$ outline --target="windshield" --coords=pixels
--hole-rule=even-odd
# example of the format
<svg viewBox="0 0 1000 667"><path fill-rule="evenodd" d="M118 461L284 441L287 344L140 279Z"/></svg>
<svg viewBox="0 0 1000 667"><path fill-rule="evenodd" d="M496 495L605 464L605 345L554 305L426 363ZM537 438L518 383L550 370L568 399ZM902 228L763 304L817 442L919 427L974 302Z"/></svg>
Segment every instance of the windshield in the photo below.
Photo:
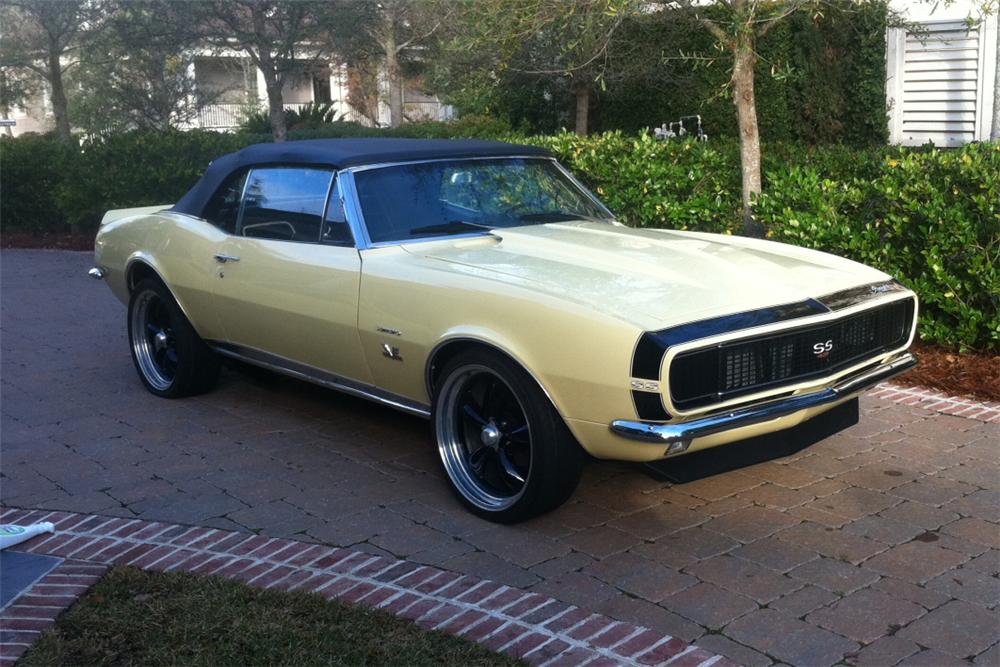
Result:
<svg viewBox="0 0 1000 667"><path fill-rule="evenodd" d="M483 230L584 219L611 222L611 215L592 196L577 185L550 159L501 158L485 160L462 160L421 163L376 168L355 172L354 179L367 230L373 243L406 241L432 236L473 233Z"/></svg>

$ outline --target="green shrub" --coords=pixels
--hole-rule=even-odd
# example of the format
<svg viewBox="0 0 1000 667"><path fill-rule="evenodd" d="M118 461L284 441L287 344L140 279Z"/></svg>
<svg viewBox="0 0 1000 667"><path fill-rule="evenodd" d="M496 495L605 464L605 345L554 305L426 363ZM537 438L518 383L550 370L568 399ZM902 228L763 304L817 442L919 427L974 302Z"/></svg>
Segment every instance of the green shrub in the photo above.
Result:
<svg viewBox="0 0 1000 667"><path fill-rule="evenodd" d="M768 141L791 140L814 143L840 142L870 146L887 140L885 81L886 30L888 9L886 0L828 0L817 4L817 11L798 11L776 25L757 43L756 98L761 136ZM701 114L704 129L713 139L739 136L729 87L731 58L717 49L715 38L693 15L691 8L669 6L676 3L660 2L656 10L624 16L613 36L600 85L593 90L590 129L631 133L693 114ZM436 90L463 113L488 113L502 116L531 133L549 133L574 124L576 78L529 74L521 68L481 71L473 54L469 64L454 58L429 63ZM704 18L723 13L714 3L695 3ZM532 53L536 46L530 37L522 48Z"/></svg>
<svg viewBox="0 0 1000 667"><path fill-rule="evenodd" d="M66 215L56 199L66 180L68 173L72 168L76 150L47 135L28 135L17 139L5 137L0 138L0 221L4 230L35 231L63 231L66 226Z"/></svg>
<svg viewBox="0 0 1000 667"><path fill-rule="evenodd" d="M639 227L663 227L730 233L739 225L740 183L736 145L731 143L662 142L647 134L625 135L619 132L612 132L583 138L571 133L527 138L523 140L548 148L609 206L624 223Z"/></svg>
<svg viewBox="0 0 1000 667"><path fill-rule="evenodd" d="M921 336L926 340L960 348L1000 350L1000 144L972 144L956 150L879 146L864 150L837 145L808 147L796 142L774 142L763 147L765 194L757 202L758 217L768 226L771 239L827 251L881 268L916 290L922 299ZM336 122L319 129L292 131L290 138L379 136L478 137L530 143L550 149L627 224L640 227L666 227L736 234L741 227L739 150L736 141L660 142L646 134L630 135L617 132L581 137L569 133L530 137L516 134L508 124L476 116L455 123L419 123L392 129L368 128L355 123ZM106 209L175 202L198 179L211 159L253 143L271 140L269 135L197 132L131 133L96 139L77 149L37 136L1 140L0 212L5 230L61 230L69 223L80 229L94 228Z"/></svg>
<svg viewBox="0 0 1000 667"><path fill-rule="evenodd" d="M845 256L877 267L893 275L915 290L922 298L921 335L925 339L953 346L981 349L1000 349L1000 144L970 144L954 151L885 149L877 160L859 160L853 172L847 167L838 175L823 176L810 166L792 166L769 172L766 194L757 202L757 214L768 225L771 238ZM872 172L872 163L878 164L877 174Z"/></svg>
<svg viewBox="0 0 1000 667"><path fill-rule="evenodd" d="M328 138L382 137L432 138L466 138L503 139L513 135L513 131L509 123L503 120L484 116L470 116L453 121L426 121L406 124L397 128L370 127L351 121L337 121L315 126L302 128L289 126L288 140L298 140ZM241 141L246 144L270 142L272 139L269 124L262 132L241 132Z"/></svg>
<svg viewBox="0 0 1000 667"><path fill-rule="evenodd" d="M219 156L239 149L244 145L237 135L197 130L188 132L172 131L158 133L132 132L102 137L84 143L59 194L59 203L71 225L83 229L95 228L104 212L110 209L172 203L181 197L198 179L212 160Z"/></svg>
<svg viewBox="0 0 1000 667"><path fill-rule="evenodd" d="M332 103L325 103L311 102L301 106L297 109L289 109L285 111L286 126L288 130L307 130L322 129L329 125L340 122L341 118L337 114ZM270 116L268 111L249 107L245 113L238 131L248 134L271 134Z"/></svg>

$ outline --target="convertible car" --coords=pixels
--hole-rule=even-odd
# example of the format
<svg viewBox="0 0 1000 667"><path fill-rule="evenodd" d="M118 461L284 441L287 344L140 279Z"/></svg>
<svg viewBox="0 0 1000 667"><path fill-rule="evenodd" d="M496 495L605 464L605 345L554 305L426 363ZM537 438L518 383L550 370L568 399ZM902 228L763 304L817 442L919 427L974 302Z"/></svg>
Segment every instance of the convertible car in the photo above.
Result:
<svg viewBox="0 0 1000 667"><path fill-rule="evenodd" d="M555 508L573 492L586 456L649 463L796 426L855 398L861 390L912 367L917 297L885 273L838 257L802 248L748 238L626 227L548 153L540 148L482 141L359 139L303 141L252 146L215 160L189 192L173 205L109 211L96 238L94 277L102 279L128 308L127 327L135 368L148 391L169 399L209 390L218 375L220 356L231 357L429 418L444 470L460 500L472 511L493 521L512 522Z"/></svg>

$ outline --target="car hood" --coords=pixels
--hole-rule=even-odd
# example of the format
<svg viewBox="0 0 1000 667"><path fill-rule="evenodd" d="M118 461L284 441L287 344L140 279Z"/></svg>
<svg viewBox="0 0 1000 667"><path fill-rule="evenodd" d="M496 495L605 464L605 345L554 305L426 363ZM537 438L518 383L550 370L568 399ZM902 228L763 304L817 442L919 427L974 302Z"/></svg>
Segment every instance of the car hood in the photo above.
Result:
<svg viewBox="0 0 1000 667"><path fill-rule="evenodd" d="M448 270L522 286L613 315L648 331L705 318L813 298L863 284L885 280L889 276L869 267L825 253L773 242L723 235L663 230L638 229L593 222L565 222L496 230L485 236L404 245L407 252L448 264Z"/></svg>

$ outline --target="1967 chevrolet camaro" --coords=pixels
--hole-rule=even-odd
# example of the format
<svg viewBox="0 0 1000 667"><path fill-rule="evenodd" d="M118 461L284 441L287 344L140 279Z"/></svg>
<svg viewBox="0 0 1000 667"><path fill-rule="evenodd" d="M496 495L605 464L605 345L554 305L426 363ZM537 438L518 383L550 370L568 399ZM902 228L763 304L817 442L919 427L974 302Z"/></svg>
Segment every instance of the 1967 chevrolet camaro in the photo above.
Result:
<svg viewBox="0 0 1000 667"><path fill-rule="evenodd" d="M127 326L135 368L149 392L174 398L210 389L217 376L222 354L430 418L444 470L460 500L475 513L495 521L516 521L557 507L573 492L586 454L605 459L650 462L793 427L851 400L863 389L912 367L917 301L913 293L877 270L829 254L748 238L626 227L565 169L540 148L481 141L362 139L305 141L252 146L214 161L197 184L176 204L107 212L97 236L92 276L103 279L128 309Z"/></svg>

